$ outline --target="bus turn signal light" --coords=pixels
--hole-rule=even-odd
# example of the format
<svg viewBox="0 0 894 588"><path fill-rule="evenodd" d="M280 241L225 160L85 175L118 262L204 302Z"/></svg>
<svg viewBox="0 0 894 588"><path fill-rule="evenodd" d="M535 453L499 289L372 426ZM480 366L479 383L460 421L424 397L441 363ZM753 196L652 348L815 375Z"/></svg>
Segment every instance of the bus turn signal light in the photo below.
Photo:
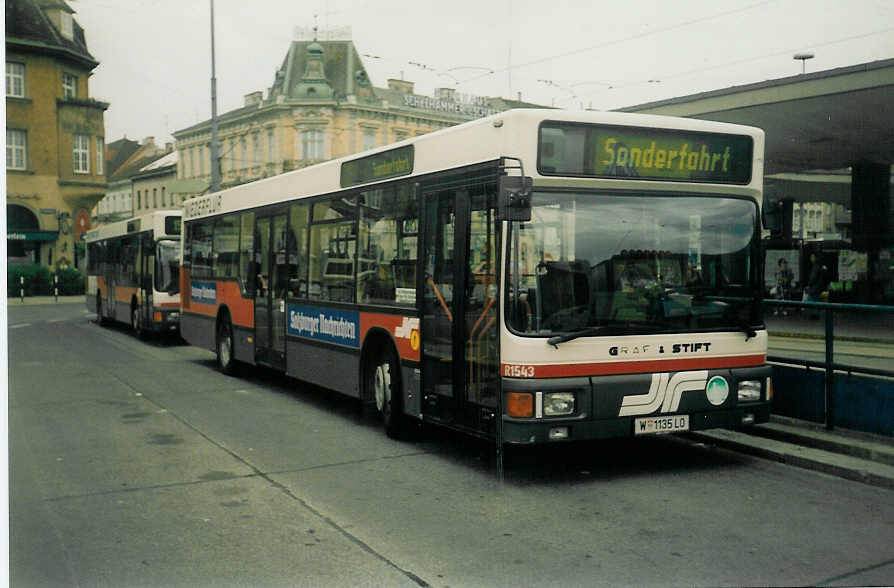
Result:
<svg viewBox="0 0 894 588"><path fill-rule="evenodd" d="M534 417L534 408L533 395L530 393L523 393L511 392L506 395L507 403L507 413L509 417L526 418Z"/></svg>

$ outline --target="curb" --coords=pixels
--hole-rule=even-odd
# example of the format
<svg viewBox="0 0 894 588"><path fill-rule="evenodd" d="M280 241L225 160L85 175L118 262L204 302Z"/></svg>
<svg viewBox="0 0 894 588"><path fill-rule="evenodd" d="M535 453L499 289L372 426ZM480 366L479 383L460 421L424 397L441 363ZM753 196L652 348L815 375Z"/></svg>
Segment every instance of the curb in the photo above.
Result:
<svg viewBox="0 0 894 588"><path fill-rule="evenodd" d="M86 304L86 295L75 295L73 296L59 296L57 301L55 296L37 296L25 297L24 301L18 297L11 298L7 297L6 302L7 307L39 305L71 304L76 303Z"/></svg>
<svg viewBox="0 0 894 588"><path fill-rule="evenodd" d="M690 439L786 464L892 490L894 490L894 466L858 458L850 455L843 455L822 449L797 445L791 443L764 438L733 430L694 431L688 434Z"/></svg>

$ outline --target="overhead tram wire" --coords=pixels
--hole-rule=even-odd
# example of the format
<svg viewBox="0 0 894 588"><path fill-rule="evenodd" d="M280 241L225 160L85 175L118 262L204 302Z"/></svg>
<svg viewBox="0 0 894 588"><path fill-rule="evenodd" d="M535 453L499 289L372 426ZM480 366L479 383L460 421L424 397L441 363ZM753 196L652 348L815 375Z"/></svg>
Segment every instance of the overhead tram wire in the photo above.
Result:
<svg viewBox="0 0 894 588"><path fill-rule="evenodd" d="M894 27L887 28L833 40L822 43L806 43L794 48L790 48L754 57L733 61L660 76L662 81L671 79L680 78L709 71L752 62L779 56L788 55L805 47L817 48L824 47L877 35L894 31ZM645 80L613 85L610 89L620 89L648 82ZM595 93L581 94L579 98L586 98L595 95Z"/></svg>
<svg viewBox="0 0 894 588"><path fill-rule="evenodd" d="M682 28L695 24L712 20L753 9L757 7L775 2L777 0L765 0L744 7L700 18L690 20L619 39L608 41L592 46L538 59L496 70L491 73L500 73L530 66L615 45ZM492 74L484 74L471 78L467 81L473 81Z"/></svg>

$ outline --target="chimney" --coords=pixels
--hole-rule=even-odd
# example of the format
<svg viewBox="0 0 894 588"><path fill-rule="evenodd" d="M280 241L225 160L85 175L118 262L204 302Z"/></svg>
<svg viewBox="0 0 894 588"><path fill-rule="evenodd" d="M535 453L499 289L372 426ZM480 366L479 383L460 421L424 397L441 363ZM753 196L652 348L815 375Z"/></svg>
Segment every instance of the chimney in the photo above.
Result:
<svg viewBox="0 0 894 588"><path fill-rule="evenodd" d="M392 78L387 80L389 89L399 92L403 94L413 94L414 88L414 82L407 81L403 80L394 79Z"/></svg>
<svg viewBox="0 0 894 588"><path fill-rule="evenodd" d="M451 101L455 101L455 89L453 88L441 87L443 88L436 88L434 92L435 98L442 100Z"/></svg>
<svg viewBox="0 0 894 588"><path fill-rule="evenodd" d="M256 91L245 95L245 106L249 106L261 104L262 100L262 91Z"/></svg>

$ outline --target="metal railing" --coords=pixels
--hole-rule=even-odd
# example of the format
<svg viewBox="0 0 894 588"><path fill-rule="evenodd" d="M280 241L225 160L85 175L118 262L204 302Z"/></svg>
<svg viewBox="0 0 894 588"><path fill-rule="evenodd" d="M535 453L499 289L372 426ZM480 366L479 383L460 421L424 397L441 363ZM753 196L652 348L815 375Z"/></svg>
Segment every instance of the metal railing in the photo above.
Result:
<svg viewBox="0 0 894 588"><path fill-rule="evenodd" d="M794 365L802 365L808 368L820 368L824 369L825 427L830 430L834 428L835 407L834 388L834 375L836 371L841 372L887 378L894 378L894 370L880 369L839 363L834 361L835 332L834 315L841 312L862 313L890 313L894 320L894 306L793 301L777 299L764 299L764 306L783 308L790 308L801 311L805 311L810 315L822 314L824 326L825 354L824 361L768 355L767 361L771 363ZM891 343L894 344L894 328L891 328Z"/></svg>

